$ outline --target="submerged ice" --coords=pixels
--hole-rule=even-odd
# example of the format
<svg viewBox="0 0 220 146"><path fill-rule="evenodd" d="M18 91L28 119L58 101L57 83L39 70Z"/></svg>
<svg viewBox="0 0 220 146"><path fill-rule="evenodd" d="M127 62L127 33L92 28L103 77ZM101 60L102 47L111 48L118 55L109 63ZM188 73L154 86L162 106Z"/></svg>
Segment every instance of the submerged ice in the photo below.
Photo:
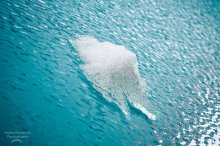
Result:
<svg viewBox="0 0 220 146"><path fill-rule="evenodd" d="M109 42L101 42L96 39L92 37L86 36L80 36L73 41L73 45L77 50L81 59L85 62L82 66L84 73L88 79L92 82L94 87L110 102L116 103L123 113L128 117L130 116L129 106L133 106L135 108L139 110L154 121L156 117L147 110L149 103L146 97L145 98L146 92L146 84L140 75L138 68L138 64L137 60L136 55L123 46L113 44Z"/></svg>

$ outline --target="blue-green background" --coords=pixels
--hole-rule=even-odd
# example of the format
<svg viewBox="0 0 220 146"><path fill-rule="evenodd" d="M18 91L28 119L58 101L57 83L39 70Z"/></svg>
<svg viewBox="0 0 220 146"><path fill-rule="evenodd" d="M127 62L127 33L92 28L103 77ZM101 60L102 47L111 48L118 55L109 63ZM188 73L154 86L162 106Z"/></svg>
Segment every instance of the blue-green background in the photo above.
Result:
<svg viewBox="0 0 220 146"><path fill-rule="evenodd" d="M136 1L124 0L108 1L42 0L1 0L0 5L0 145L5 146L10 145L41 146L69 146L92 145L111 146L160 145L187 145L194 139L197 144L208 143L217 133L220 126L220 30L220 2L216 0L192 1L166 0L160 1L150 0ZM102 41L107 41L125 46L137 55L141 76L146 80L148 87L148 93L147 97L156 111L157 121L152 121L142 115L137 110L132 110L132 116L130 120L126 119L120 109L113 104L109 103L93 88L91 83L87 80L79 66L81 62L70 41L78 35L85 35L92 36ZM6 131L17 131L31 131L30 138L20 143L11 143L4 133ZM209 129L214 129L212 133L206 134ZM205 142L201 137L205 134Z"/></svg>

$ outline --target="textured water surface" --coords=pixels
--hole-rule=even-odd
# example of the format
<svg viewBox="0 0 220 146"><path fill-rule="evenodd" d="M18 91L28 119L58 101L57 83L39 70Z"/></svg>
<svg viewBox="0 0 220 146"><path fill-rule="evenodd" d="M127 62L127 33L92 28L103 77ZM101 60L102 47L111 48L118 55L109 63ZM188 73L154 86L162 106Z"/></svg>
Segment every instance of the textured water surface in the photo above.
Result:
<svg viewBox="0 0 220 146"><path fill-rule="evenodd" d="M153 1L149 0L139 1L78 1L70 0L62 1L54 0L50 1L38 0L2 0L0 4L0 122L0 145L23 145L30 146L48 145L52 146L89 145L122 145L126 146L141 145L218 145L220 132L220 53L220 2L216 0L210 1ZM94 86L94 82L88 79L82 67L83 61L71 41L82 35L91 36L102 42L107 42L123 46L136 55L139 73L146 83L148 92L143 97L150 103L149 110L156 115L156 120L152 120L145 116L137 108L129 108L130 119L126 117L120 107L104 98L103 93ZM21 143L11 143L5 131L24 131L31 132L30 136Z"/></svg>

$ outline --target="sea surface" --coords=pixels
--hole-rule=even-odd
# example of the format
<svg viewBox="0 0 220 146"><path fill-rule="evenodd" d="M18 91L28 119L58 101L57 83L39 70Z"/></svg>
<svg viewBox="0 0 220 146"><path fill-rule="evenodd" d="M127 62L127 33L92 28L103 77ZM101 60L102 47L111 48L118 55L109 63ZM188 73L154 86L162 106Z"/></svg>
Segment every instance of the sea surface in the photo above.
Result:
<svg viewBox="0 0 220 146"><path fill-rule="evenodd" d="M0 146L12 146L16 145L29 146L137 146L161 145L165 146L180 145L220 145L220 1L216 0L191 1L187 0L164 0L160 1L150 0L134 0L92 1L84 0L80 1L70 0L0 0ZM96 80L87 75L83 67L84 62L72 42L83 35L94 38L101 42L107 42L124 47L136 56L139 77L145 81L147 91L143 96L142 104L151 103L145 109L155 115L156 119L152 119L138 109L128 105L129 119L117 102L109 101L106 97L105 93L97 88ZM126 86L120 84L119 88L113 89L123 95ZM133 93L131 88L126 88L128 93ZM119 80L111 80L113 85ZM111 98L119 99L113 94ZM117 63L112 56L112 62ZM104 68L105 64L98 63ZM95 52L93 57L97 57ZM108 58L107 54L104 58ZM129 99L125 96L125 100Z"/></svg>

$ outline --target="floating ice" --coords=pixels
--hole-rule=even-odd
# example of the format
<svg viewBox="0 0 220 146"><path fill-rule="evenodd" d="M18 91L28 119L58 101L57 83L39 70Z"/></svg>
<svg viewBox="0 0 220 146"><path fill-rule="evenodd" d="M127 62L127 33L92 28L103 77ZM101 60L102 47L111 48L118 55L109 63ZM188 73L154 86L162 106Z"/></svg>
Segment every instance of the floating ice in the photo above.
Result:
<svg viewBox="0 0 220 146"><path fill-rule="evenodd" d="M110 102L116 103L126 116L130 117L129 106L130 105L141 111L151 119L155 120L156 116L147 111L148 103L149 103L145 97L144 99L144 95L146 95L146 84L139 74L138 68L138 64L137 59L135 54L131 52L123 46L113 44L109 42L100 42L94 38L87 36L81 36L73 41L73 44L76 48L81 58L84 62L82 66L84 73L87 77L93 84L94 87Z"/></svg>

